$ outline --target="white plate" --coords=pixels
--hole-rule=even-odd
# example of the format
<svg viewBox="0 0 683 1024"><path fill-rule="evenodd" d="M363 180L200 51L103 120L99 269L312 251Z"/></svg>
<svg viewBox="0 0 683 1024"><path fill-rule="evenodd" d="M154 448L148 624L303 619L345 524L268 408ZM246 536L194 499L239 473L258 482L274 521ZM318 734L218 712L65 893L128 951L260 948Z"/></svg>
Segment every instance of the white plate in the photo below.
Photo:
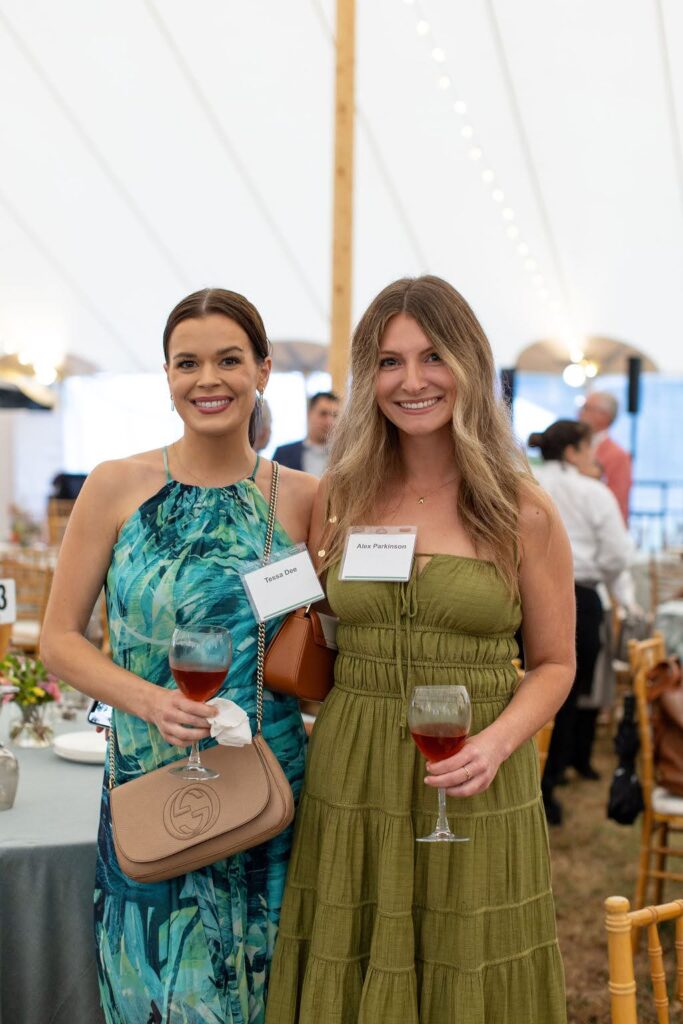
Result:
<svg viewBox="0 0 683 1024"><path fill-rule="evenodd" d="M105 759L106 743L104 734L93 731L68 733L56 737L53 744L54 753L65 759L78 762L94 764L103 764Z"/></svg>

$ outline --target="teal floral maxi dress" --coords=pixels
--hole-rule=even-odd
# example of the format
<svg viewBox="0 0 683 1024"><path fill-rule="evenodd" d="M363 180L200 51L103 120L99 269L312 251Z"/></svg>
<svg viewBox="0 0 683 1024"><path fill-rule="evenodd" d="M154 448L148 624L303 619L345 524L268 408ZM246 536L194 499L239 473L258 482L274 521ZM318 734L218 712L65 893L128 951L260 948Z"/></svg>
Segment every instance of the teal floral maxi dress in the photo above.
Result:
<svg viewBox="0 0 683 1024"><path fill-rule="evenodd" d="M102 795L95 896L95 923L101 1000L107 1024L262 1024L269 971L278 925L291 839L291 828L267 843L184 876L152 884L138 884L120 872L113 846L107 786ZM169 642L175 625L222 624L231 629L234 661L221 694L244 707L255 730L255 681L257 626L239 578L238 566L263 555L268 507L252 477L224 488L200 488L173 481L167 470L167 483L126 521L118 538L105 585L113 661L158 686L174 687L168 665ZM179 758L187 753L167 743L154 725L115 709L117 786ZM296 701L265 692L263 733L287 775L297 799L304 774L305 737ZM276 524L273 553L292 545L284 530ZM280 624L274 619L267 625L267 642Z"/></svg>

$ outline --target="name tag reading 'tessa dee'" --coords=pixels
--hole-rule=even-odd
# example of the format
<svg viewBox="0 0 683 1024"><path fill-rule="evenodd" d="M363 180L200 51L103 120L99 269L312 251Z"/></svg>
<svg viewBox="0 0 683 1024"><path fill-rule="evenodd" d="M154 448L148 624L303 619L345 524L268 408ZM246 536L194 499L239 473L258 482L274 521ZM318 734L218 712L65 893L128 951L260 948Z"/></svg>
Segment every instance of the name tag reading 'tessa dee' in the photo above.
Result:
<svg viewBox="0 0 683 1024"><path fill-rule="evenodd" d="M411 574L417 536L417 526L395 526L389 527L367 526L365 527L353 527L349 530L339 577L341 581L364 580L400 582L409 580Z"/></svg>
<svg viewBox="0 0 683 1024"><path fill-rule="evenodd" d="M261 562L245 565L241 574L244 587L257 621L262 622L323 599L324 594L306 547L302 544L280 553L266 564Z"/></svg>

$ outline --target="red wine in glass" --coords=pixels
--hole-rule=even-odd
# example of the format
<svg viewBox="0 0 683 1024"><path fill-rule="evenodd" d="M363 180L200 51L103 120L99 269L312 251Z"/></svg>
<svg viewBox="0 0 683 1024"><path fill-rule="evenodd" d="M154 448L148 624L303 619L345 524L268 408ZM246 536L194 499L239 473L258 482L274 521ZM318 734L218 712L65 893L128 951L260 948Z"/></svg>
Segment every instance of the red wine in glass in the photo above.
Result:
<svg viewBox="0 0 683 1024"><path fill-rule="evenodd" d="M207 701L217 693L225 679L226 673L224 669L215 670L200 666L183 665L183 667L171 666L171 672L181 692L190 699L201 702Z"/></svg>
<svg viewBox="0 0 683 1024"><path fill-rule="evenodd" d="M471 726L471 707L469 695L465 687L456 685L414 687L408 709L408 723L414 743L428 761L437 762L455 755L465 744ZM418 842L466 842L469 838L457 836L451 831L446 814L446 797L444 787L438 787L438 819L435 829L430 835L416 838Z"/></svg>
<svg viewBox="0 0 683 1024"><path fill-rule="evenodd" d="M419 730L411 730L412 737L418 748L427 760L436 762L452 756L460 750L468 736L468 732L463 730L460 725L448 723L424 723L419 726Z"/></svg>
<svg viewBox="0 0 683 1024"><path fill-rule="evenodd" d="M188 699L201 703L207 701L219 691L226 678L232 659L232 644L230 632L222 626L198 626L175 629L169 651L169 667L179 689ZM194 740L187 764L181 764L169 770L187 781L202 781L217 778L219 773L201 764L199 749Z"/></svg>

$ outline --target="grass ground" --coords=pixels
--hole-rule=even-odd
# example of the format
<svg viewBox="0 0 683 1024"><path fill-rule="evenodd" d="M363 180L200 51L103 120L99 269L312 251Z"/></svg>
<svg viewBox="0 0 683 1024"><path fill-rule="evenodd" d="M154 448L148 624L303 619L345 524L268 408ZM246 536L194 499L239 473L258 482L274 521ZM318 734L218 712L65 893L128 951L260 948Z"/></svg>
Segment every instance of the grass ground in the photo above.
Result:
<svg viewBox="0 0 683 1024"><path fill-rule="evenodd" d="M607 820L606 808L609 785L615 762L609 738L603 734L598 740L594 763L603 776L599 782L572 781L570 785L557 790L557 795L564 808L564 825L550 830L554 888L557 912L559 938L565 965L569 1024L610 1024L607 980L607 958L603 903L608 895L623 895L633 901L637 870L640 835L640 819L632 826L626 827ZM639 1009L639 1024L658 1024L651 996L647 966L646 941L644 936L638 956L636 969ZM667 975L671 977L671 929L661 929L663 947L669 950ZM664 893L664 900L683 897L683 887L670 882ZM671 1008L671 1024L683 1021L681 1007Z"/></svg>

